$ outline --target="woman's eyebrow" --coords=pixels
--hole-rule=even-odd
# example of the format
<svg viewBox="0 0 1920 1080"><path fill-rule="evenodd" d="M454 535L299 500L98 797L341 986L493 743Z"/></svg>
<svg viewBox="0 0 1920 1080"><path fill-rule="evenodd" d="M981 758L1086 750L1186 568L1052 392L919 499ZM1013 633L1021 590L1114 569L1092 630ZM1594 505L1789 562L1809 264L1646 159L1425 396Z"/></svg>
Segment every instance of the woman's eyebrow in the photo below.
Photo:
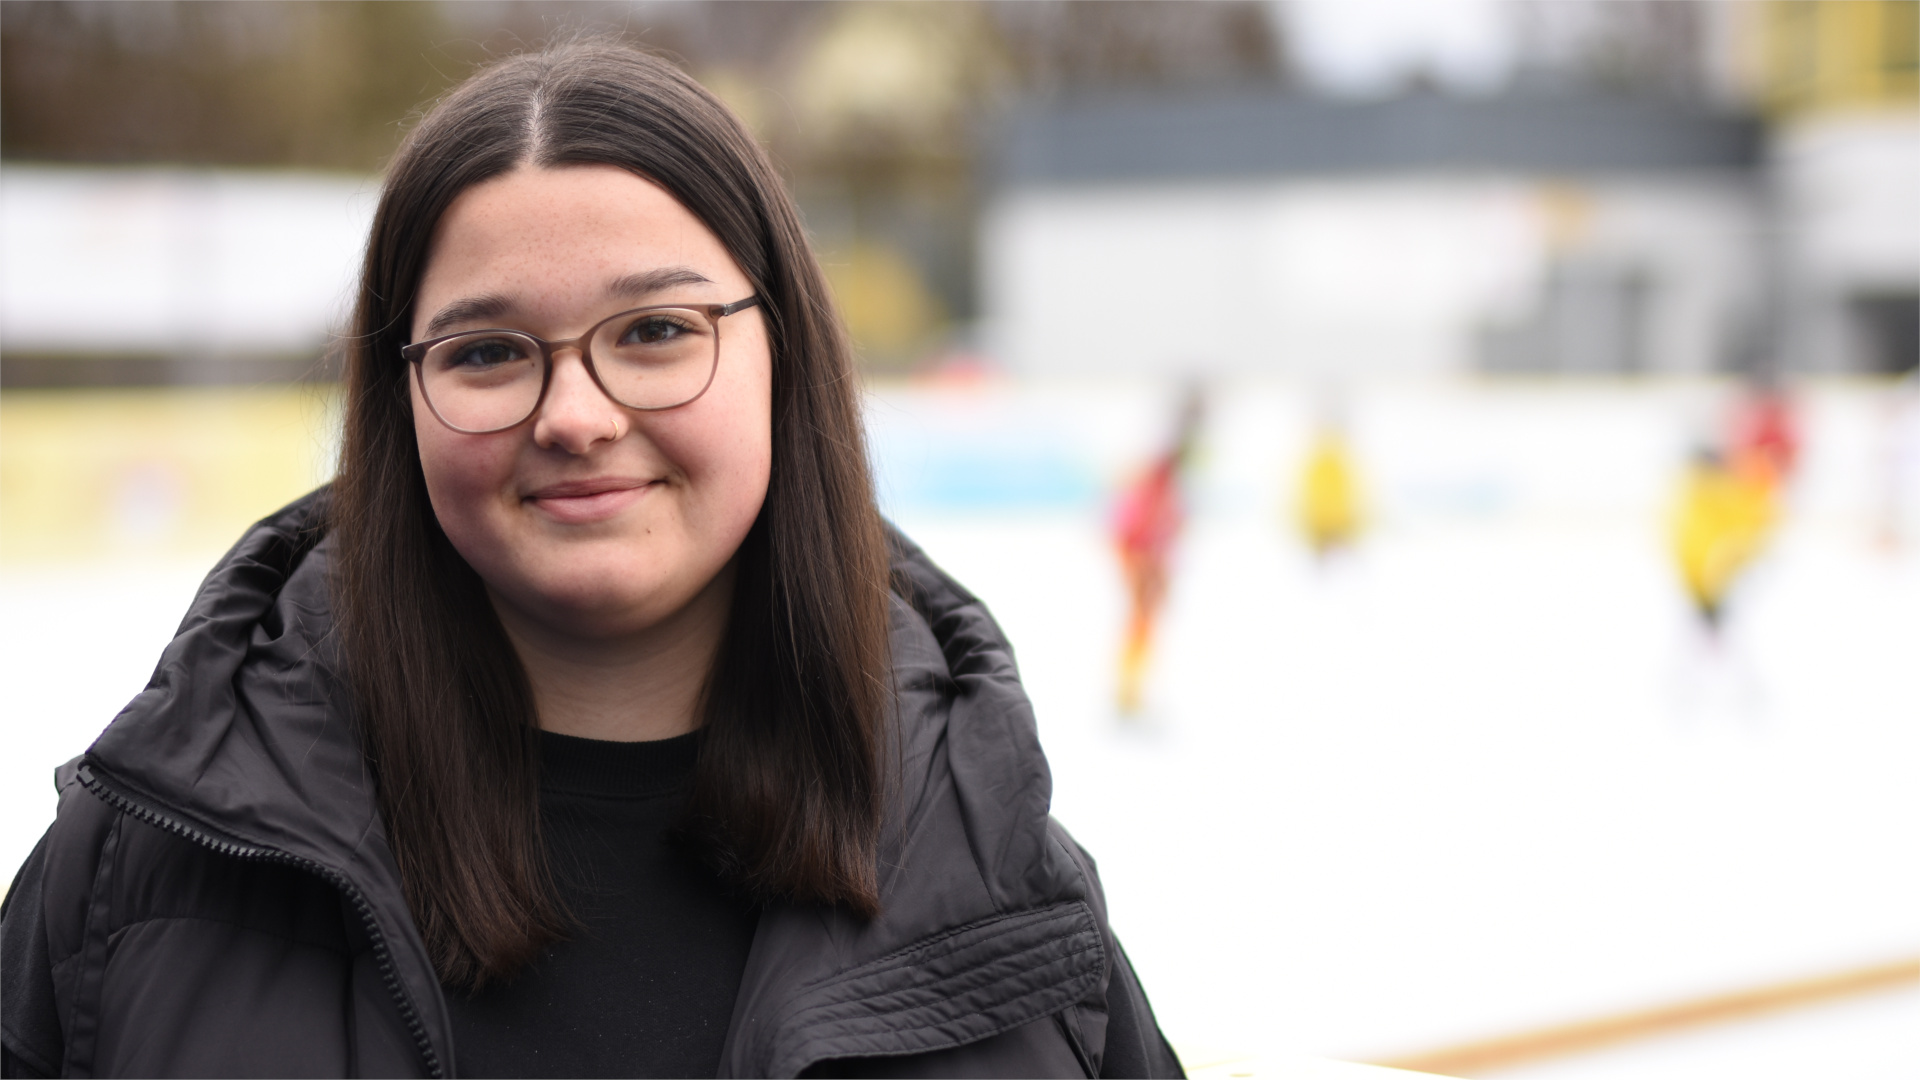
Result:
<svg viewBox="0 0 1920 1080"><path fill-rule="evenodd" d="M682 285L711 283L711 279L687 266L670 266L624 276L609 283L606 289L607 296L612 299L627 300L640 300L660 291Z"/></svg>
<svg viewBox="0 0 1920 1080"><path fill-rule="evenodd" d="M615 279L607 285L605 293L612 300L637 301L660 291L682 285L711 283L711 279L690 267L672 266L628 275ZM498 293L454 300L439 310L427 324L424 337L435 337L460 324L496 320L513 310L514 302Z"/></svg>
<svg viewBox="0 0 1920 1080"><path fill-rule="evenodd" d="M451 327L468 322L483 322L495 320L512 309L512 301L496 293L456 300L441 308L427 324L424 334L426 338L436 337Z"/></svg>

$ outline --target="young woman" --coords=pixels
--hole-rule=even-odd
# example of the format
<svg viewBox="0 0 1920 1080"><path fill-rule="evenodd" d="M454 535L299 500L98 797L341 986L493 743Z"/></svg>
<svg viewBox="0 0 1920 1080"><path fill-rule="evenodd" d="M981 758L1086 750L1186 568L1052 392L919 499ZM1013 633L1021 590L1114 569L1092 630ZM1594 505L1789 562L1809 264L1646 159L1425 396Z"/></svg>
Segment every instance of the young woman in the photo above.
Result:
<svg viewBox="0 0 1920 1080"><path fill-rule="evenodd" d="M724 106L669 64L618 46L583 42L508 60L476 75L427 114L392 163L369 243L349 352L346 438L337 481L256 526L210 575L149 686L58 779L59 817L13 883L4 913L4 1065L9 1075L1177 1075L1179 1068L1107 923L1092 861L1048 816L1049 778L1008 646L985 609L876 514L846 346L792 205L766 158Z"/></svg>

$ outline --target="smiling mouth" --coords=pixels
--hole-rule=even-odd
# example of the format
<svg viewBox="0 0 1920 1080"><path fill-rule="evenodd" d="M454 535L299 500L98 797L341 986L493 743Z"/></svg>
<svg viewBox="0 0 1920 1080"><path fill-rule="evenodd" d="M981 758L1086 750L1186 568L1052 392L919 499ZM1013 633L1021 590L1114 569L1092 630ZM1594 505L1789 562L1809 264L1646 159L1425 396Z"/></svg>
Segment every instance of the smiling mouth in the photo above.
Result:
<svg viewBox="0 0 1920 1080"><path fill-rule="evenodd" d="M542 488L523 498L523 502L537 508L550 517L567 524L586 524L607 519L636 502L660 482L655 480L621 479L604 479L561 483Z"/></svg>

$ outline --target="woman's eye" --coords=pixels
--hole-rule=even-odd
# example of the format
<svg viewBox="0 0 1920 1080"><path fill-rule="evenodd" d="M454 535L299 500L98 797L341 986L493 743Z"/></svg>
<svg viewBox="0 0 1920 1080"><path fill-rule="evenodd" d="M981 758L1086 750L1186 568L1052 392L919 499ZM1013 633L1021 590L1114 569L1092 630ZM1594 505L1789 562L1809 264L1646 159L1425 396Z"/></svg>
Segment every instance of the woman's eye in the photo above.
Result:
<svg viewBox="0 0 1920 1080"><path fill-rule="evenodd" d="M630 325L620 339L621 345L655 345L668 343L688 333L690 328L684 321L669 316L656 314L643 317Z"/></svg>
<svg viewBox="0 0 1920 1080"><path fill-rule="evenodd" d="M522 358L523 350L510 340L502 339L486 339L460 344L448 358L445 366L452 368L483 369L511 362Z"/></svg>

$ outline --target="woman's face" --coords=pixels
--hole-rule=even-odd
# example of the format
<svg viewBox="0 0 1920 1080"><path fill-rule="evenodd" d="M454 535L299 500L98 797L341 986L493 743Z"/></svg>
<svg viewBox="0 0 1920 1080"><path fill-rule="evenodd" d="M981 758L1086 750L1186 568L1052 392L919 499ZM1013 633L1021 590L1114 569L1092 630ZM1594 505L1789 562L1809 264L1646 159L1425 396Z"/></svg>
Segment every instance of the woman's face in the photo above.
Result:
<svg viewBox="0 0 1920 1080"><path fill-rule="evenodd" d="M531 419L506 431L478 435L457 433L436 419L409 372L418 449L432 506L449 540L484 580L509 627L531 623L559 636L609 638L652 630L702 597L724 605L725 568L760 512L771 465L769 340L758 307L720 319L720 357L712 385L692 403L646 413L617 405L598 388L574 349L558 350L545 398ZM519 167L460 194L438 224L414 306L412 341L469 329L512 328L549 340L572 339L616 312L653 304L731 304L755 291L716 236L662 188L614 166Z"/></svg>

